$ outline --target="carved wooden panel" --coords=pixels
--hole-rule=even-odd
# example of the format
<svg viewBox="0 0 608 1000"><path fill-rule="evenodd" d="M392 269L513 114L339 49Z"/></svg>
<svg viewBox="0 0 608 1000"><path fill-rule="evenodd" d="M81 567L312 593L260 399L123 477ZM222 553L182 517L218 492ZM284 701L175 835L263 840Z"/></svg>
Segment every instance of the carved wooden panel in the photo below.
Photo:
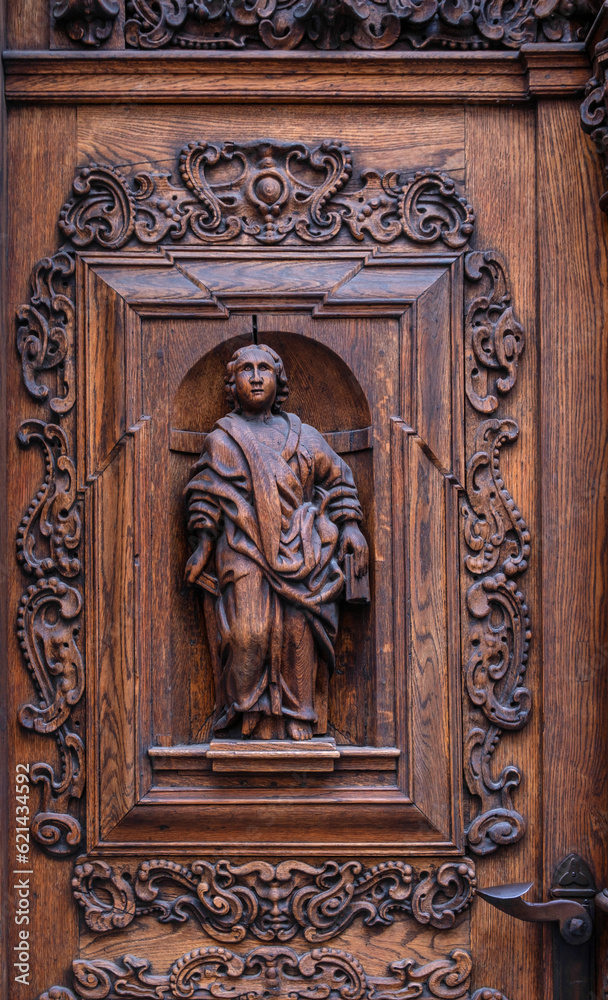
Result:
<svg viewBox="0 0 608 1000"><path fill-rule="evenodd" d="M235 0L223 0L210 6L198 1L190 4L183 0L159 0L154 5L141 0L131 0L124 5L117 0L49 0L53 25L64 27L69 38L87 46L98 46L110 37L117 17L124 18L124 40L127 46L146 49L174 46L182 48L238 50L250 45L275 50L303 47L330 50L345 48L375 50L396 47L405 50L449 47L474 50L495 47L513 49L532 42L572 42L584 34L598 5L524 2L492 8L461 3L453 5L433 0L409 4L346 0L338 4L315 0L304 4L291 0L281 0L270 7L259 4L247 6Z"/></svg>
<svg viewBox="0 0 608 1000"><path fill-rule="evenodd" d="M88 851L76 861L71 883L89 935L67 985L53 987L48 996L120 995L127 989L170 997L214 978L253 994L268 980L275 991L356 990L361 997L442 996L448 982L460 997L502 996L471 984L469 913L475 890L475 866L464 850L483 855L522 839L527 823L512 794L521 774L514 764L495 771L491 759L501 734L526 724L530 702L523 680L530 634L525 600L518 585L529 558L530 535L501 471L500 447L517 440L518 426L501 405L515 385L525 343L500 254L470 248L476 216L465 192L440 170L380 171L356 162L345 143L184 142L173 169L132 170L108 165L80 169L58 225L71 244L34 267L30 300L19 312L18 347L26 389L54 419L24 422L20 442L41 447L47 471L18 536L21 568L39 582L25 592L19 621L24 659L42 693L19 713L23 727L59 735L60 753L32 770L44 793L32 833L52 854ZM183 494L194 462L225 409L223 373L235 350L254 343L268 345L283 359L291 387L286 410L313 427L353 471L370 555L370 606L341 606L334 675L327 689L327 745L286 763L245 740L249 763L213 739L214 685L209 619L182 575L189 554ZM359 934L387 930L392 965L361 962ZM336 939L337 967L303 947ZM161 935L166 924L187 936L171 958ZM415 943L415 926L452 934L430 946ZM149 950L136 947L142 919L151 936ZM108 937L108 930L133 935L133 948ZM82 727L86 662L87 725ZM407 925L405 944L392 926Z"/></svg>

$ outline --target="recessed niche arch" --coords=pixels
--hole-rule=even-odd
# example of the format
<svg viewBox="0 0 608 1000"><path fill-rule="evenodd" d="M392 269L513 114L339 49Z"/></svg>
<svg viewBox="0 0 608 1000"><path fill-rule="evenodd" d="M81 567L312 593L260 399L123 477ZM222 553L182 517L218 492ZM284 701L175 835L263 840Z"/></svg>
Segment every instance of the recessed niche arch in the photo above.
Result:
<svg viewBox="0 0 608 1000"><path fill-rule="evenodd" d="M373 565L374 523L371 412L365 392L350 367L335 351L314 338L288 331L275 331L259 335L258 341L272 347L282 357L289 382L289 396L283 408L316 427L351 467L358 487L364 514L364 530L370 545ZM224 370L234 351L252 341L251 336L240 334L216 344L192 364L178 384L170 404L170 443L173 490L173 509L176 573L184 566L188 555L185 509L182 493L189 476L190 467L203 449L205 436L229 409L224 392ZM328 688L328 732L340 744L366 745L369 741L368 725L369 713L358 709L370 701L375 656L370 634L370 618L374 610L340 603L340 626L336 648L336 669ZM207 647L202 597L183 585L180 592L181 611L173 616L173 655L177 675L186 680L191 693L190 732L186 733L175 718L173 729L178 741L204 742L210 738L214 703L213 676ZM190 670L185 666L190 651ZM370 579L373 594L373 570Z"/></svg>
<svg viewBox="0 0 608 1000"><path fill-rule="evenodd" d="M322 433L364 429L371 424L370 408L364 392L352 371L340 356L320 342L296 333L286 332L274 332L260 335L257 341L268 344L282 357L289 382L289 396L283 409L297 414L303 422L312 423ZM209 432L218 418L227 412L223 378L225 367L235 350L249 342L249 337L239 335L217 345L197 361L186 373L176 391L171 408L171 428L194 432Z"/></svg>

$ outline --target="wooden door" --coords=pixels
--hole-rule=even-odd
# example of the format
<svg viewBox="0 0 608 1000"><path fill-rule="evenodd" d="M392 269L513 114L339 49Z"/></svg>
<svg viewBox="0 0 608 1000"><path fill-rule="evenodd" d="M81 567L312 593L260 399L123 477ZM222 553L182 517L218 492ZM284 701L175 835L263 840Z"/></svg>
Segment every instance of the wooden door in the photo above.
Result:
<svg viewBox="0 0 608 1000"><path fill-rule="evenodd" d="M607 257L600 163L579 119L603 149L602 24L586 9L543 6L500 9L429 3L217 5L111 0L45 5L6 8L6 108L5 590L4 995L11 1000L286 998L345 1000L585 998L604 995L606 936L600 891L607 883L605 526ZM206 557L188 577L185 566L201 545Z"/></svg>

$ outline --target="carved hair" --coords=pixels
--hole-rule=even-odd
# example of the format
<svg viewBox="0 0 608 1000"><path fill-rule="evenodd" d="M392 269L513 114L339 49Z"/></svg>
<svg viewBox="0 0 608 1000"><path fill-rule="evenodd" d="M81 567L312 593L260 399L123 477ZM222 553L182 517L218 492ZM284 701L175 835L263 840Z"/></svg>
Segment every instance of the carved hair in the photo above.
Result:
<svg viewBox="0 0 608 1000"><path fill-rule="evenodd" d="M250 344L236 350L226 367L224 377L226 397L229 404L235 409L237 405L234 393L236 366L240 356L247 351L256 350L266 352L272 358L275 370L277 387L275 399L272 408L272 413L279 413L283 404L288 397L289 391L287 378L282 360L278 354L269 346L262 344Z"/></svg>

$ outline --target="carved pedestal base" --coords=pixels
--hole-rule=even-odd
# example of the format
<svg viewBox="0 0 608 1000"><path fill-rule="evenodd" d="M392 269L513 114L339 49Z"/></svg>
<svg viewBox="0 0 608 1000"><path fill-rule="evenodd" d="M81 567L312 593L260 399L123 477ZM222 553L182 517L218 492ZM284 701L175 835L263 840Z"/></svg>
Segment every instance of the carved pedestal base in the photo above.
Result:
<svg viewBox="0 0 608 1000"><path fill-rule="evenodd" d="M324 737L299 742L291 740L212 740L206 758L211 759L213 771L230 772L254 771L258 772L293 771L333 771L334 763L340 756L334 738Z"/></svg>

